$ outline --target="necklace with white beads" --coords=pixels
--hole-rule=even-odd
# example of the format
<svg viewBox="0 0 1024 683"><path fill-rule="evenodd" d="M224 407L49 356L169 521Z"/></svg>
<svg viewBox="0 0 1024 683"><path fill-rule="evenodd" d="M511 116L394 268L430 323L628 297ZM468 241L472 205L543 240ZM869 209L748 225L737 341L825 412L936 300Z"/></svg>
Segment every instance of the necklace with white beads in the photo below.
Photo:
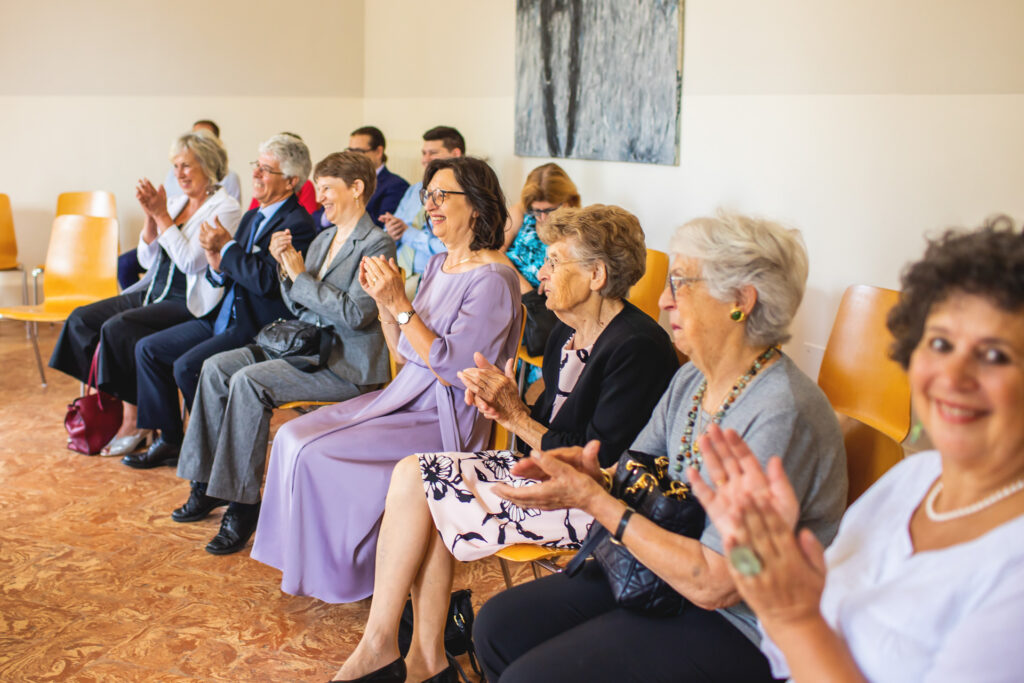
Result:
<svg viewBox="0 0 1024 683"><path fill-rule="evenodd" d="M932 522L943 522L964 517L975 513L987 508L1004 499L1024 489L1024 479L1023 477L977 502L967 506L945 512L937 512L934 507L935 500L943 488L942 482L938 481L925 499L925 514Z"/></svg>

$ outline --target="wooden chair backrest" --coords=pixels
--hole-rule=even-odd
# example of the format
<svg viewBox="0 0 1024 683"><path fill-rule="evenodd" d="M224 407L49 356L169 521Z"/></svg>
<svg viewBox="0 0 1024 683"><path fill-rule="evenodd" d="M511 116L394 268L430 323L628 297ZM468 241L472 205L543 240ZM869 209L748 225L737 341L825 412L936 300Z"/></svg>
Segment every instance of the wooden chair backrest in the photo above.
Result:
<svg viewBox="0 0 1024 683"><path fill-rule="evenodd" d="M17 244L9 196L0 192L0 270L14 268L18 265L17 257L18 253Z"/></svg>
<svg viewBox="0 0 1024 683"><path fill-rule="evenodd" d="M845 417L843 423L850 483L849 501L853 501L888 469L902 458L901 442L906 438L910 427L910 390L906 372L888 356L893 339L885 324L886 317L900 295L897 291L855 284L844 293L823 357L818 382L836 412Z"/></svg>
<svg viewBox="0 0 1024 683"><path fill-rule="evenodd" d="M56 215L75 215L117 218L116 200L113 193L105 191L87 191L83 192L66 192L59 195L57 201Z"/></svg>
<svg viewBox="0 0 1024 683"><path fill-rule="evenodd" d="M631 289L628 296L628 300L655 320L658 320L660 313L658 301L664 289L669 267L669 258L667 253L647 248L646 267L645 273L641 278Z"/></svg>
<svg viewBox="0 0 1024 683"><path fill-rule="evenodd" d="M117 295L117 264L118 224L116 219L76 215L66 215L55 218L47 251L43 288L46 304L51 304L61 301L93 301Z"/></svg>

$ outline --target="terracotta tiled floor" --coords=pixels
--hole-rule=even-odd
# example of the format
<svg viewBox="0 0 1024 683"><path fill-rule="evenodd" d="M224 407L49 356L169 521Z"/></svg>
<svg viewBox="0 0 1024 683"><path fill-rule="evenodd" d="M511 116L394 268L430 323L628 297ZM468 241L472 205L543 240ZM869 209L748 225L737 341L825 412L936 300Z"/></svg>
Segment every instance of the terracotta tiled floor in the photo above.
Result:
<svg viewBox="0 0 1024 683"><path fill-rule="evenodd" d="M78 394L78 383L48 369L49 387L40 387L31 349L21 324L0 320L0 681L326 681L344 660L359 638L370 600L337 606L281 593L279 573L250 559L247 550L232 556L218 557L204 553L203 546L216 533L221 512L193 525L172 523L168 513L187 498L188 488L169 467L140 472L123 466L114 458L86 457L67 450L62 422L66 404ZM496 559L459 566L455 588L472 587L476 607L504 585ZM40 327L41 348L47 359L60 327ZM514 577L523 581L530 570L519 566Z"/></svg>

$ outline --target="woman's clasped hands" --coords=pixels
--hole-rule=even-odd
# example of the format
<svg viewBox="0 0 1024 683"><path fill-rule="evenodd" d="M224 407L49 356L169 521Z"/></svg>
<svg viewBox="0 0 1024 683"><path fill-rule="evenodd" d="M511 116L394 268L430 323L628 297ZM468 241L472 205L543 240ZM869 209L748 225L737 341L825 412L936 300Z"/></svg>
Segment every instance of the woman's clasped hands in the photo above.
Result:
<svg viewBox="0 0 1024 683"><path fill-rule="evenodd" d="M304 257L292 246L291 234L289 229L273 233L269 247L270 254L278 263L292 281L300 274L305 271Z"/></svg>
<svg viewBox="0 0 1024 683"><path fill-rule="evenodd" d="M359 281L365 291L373 298L382 314L386 312L392 314L400 312L396 308L411 309L411 305L405 293L404 282L401 271L394 258L389 259L382 256L368 256L363 258L360 264Z"/></svg>

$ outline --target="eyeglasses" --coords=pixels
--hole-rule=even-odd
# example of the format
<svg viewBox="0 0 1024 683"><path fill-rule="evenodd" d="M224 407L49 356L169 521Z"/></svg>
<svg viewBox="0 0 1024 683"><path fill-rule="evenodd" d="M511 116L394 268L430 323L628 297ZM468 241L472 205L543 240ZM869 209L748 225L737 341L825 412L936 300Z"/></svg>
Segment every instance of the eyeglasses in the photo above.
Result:
<svg viewBox="0 0 1024 683"><path fill-rule="evenodd" d="M253 170L258 172L264 175L285 175L283 172L274 170L265 165L261 165L258 161L250 161L249 164Z"/></svg>
<svg viewBox="0 0 1024 683"><path fill-rule="evenodd" d="M589 259L553 260L550 256L545 256L542 263L542 267L545 266L554 271L560 266L575 263L589 262Z"/></svg>
<svg viewBox="0 0 1024 683"><path fill-rule="evenodd" d="M693 277L681 275L674 275L670 274L668 277L668 286L671 292L673 299L677 298L677 293L681 287L690 285L704 280L706 278L700 277Z"/></svg>
<svg viewBox="0 0 1024 683"><path fill-rule="evenodd" d="M559 205L550 208L542 209L534 209L532 208L527 211L527 215L534 217L536 219L546 217L555 211L559 209L563 205L559 204Z"/></svg>
<svg viewBox="0 0 1024 683"><path fill-rule="evenodd" d="M346 151L351 152L366 154L372 151L372 149L366 148L348 147Z"/></svg>
<svg viewBox="0 0 1024 683"><path fill-rule="evenodd" d="M466 195L466 192L448 190L436 189L429 191L422 187L419 193L420 203L425 205L428 197L437 208L444 204L446 198L448 194L459 195Z"/></svg>

